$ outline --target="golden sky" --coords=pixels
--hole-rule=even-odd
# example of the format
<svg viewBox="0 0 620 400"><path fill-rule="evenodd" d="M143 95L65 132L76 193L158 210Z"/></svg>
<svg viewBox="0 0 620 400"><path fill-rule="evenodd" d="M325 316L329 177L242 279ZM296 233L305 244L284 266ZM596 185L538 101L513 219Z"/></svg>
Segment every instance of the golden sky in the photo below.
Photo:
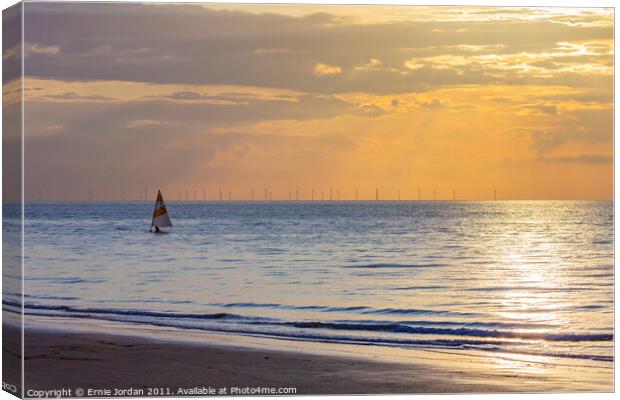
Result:
<svg viewBox="0 0 620 400"><path fill-rule="evenodd" d="M417 198L419 188L422 198L451 198L454 188L459 199L491 199L494 191L503 199L612 199L613 167L613 13L612 9L502 8L390 6L212 5L61 4L27 4L25 10L26 197L52 200L85 199L90 188L97 199L135 198L144 187L154 196L158 187L171 200L197 190L199 200L205 188L209 199L218 199L220 190L234 199L249 199L252 187L258 199L269 188L274 199L287 199L289 191L305 199L339 189L341 198L373 199L378 187L381 199ZM18 100L9 81L4 88L5 105ZM5 61L20 53L13 47L3 49Z"/></svg>

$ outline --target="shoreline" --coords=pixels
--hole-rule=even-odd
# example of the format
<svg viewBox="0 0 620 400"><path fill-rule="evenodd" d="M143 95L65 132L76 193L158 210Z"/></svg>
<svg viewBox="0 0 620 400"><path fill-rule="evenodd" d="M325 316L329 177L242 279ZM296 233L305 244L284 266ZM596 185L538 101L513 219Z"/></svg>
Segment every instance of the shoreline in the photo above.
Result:
<svg viewBox="0 0 620 400"><path fill-rule="evenodd" d="M113 396L104 390L125 389L165 388L170 391L160 394L177 396L215 394L189 390L204 388L296 388L296 394L399 394L420 393L567 392L572 391L613 392L613 365L599 368L577 363L562 364L555 360L524 360L490 354L477 355L418 349L386 348L382 346L332 345L199 332L154 329L107 322L65 321L54 318L34 318L28 315L25 333L25 390L54 390L79 387L102 391L100 396ZM2 332L10 338L20 333L18 327L4 323ZM577 383L574 376L579 376L582 381ZM3 348L3 357L10 357Z"/></svg>

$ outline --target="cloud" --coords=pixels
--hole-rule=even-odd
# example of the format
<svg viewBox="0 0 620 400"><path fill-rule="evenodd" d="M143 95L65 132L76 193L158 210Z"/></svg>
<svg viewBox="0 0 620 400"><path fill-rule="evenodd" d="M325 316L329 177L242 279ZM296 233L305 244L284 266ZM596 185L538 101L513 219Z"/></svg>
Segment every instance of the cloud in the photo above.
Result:
<svg viewBox="0 0 620 400"><path fill-rule="evenodd" d="M167 125L170 123L168 121L154 120L146 119L142 119L144 120L135 120L125 125L128 128L132 129L149 127L158 126L162 126Z"/></svg>
<svg viewBox="0 0 620 400"><path fill-rule="evenodd" d="M259 48L254 51L255 54L267 55L276 54L285 54L290 53L293 51L292 50L284 48Z"/></svg>
<svg viewBox="0 0 620 400"><path fill-rule="evenodd" d="M540 161L551 163L568 163L591 164L606 164L613 163L613 156L609 155L591 154L579 154L581 155L571 156L543 157L539 158Z"/></svg>
<svg viewBox="0 0 620 400"><path fill-rule="evenodd" d="M357 70L368 70L375 69L381 67L383 63L380 59L374 58L372 58L367 62L359 65L354 68Z"/></svg>
<svg viewBox="0 0 620 400"><path fill-rule="evenodd" d="M96 126L114 130L119 126L136 128L135 120L166 121L182 121L185 126L207 130L217 129L231 131L240 126L258 121L318 119L349 115L362 116L377 116L381 111L375 108L362 108L358 103L332 95L294 92L279 89L246 87L215 87L199 86L193 87L189 86L142 84L131 82L101 81L91 82L48 81L34 78L27 81L30 87L42 89L30 93L26 98L30 119L30 130L33 134L43 131L46 126L61 123L71 132L88 132ZM119 94L113 101L103 101L113 93ZM64 88L68 91L58 94L58 88Z"/></svg>
<svg viewBox="0 0 620 400"><path fill-rule="evenodd" d="M328 64L322 63L321 64L320 62L315 64L313 71L315 75L321 76L326 75L333 75L340 74L343 72L342 71L341 67L337 66L333 66Z"/></svg>
<svg viewBox="0 0 620 400"><path fill-rule="evenodd" d="M18 60L21 56L21 51L22 49L21 44L19 44L15 46L4 50L3 55L3 60L7 60L11 59Z"/></svg>
<svg viewBox="0 0 620 400"><path fill-rule="evenodd" d="M575 42L559 42L537 52L529 51L520 51L499 46L504 52L496 52L497 46L474 46L464 45L456 47L468 52L473 48L476 54L459 54L459 52L411 58L403 63L410 71L422 68L430 68L440 70L453 70L461 74L467 74L476 72L493 77L505 77L518 74L536 79L548 78L558 74L601 75L610 75L614 72L610 57L612 53L613 43L609 41L592 40Z"/></svg>
<svg viewBox="0 0 620 400"><path fill-rule="evenodd" d="M399 7L396 19L393 7L358 7L333 7L328 12L312 13L320 7L292 6L281 7L244 5L228 6L109 4L68 5L36 3L30 6L25 16L30 41L46 49L60 48L55 57L30 57L27 66L28 73L39 77L70 80L115 80L181 84L259 86L285 88L307 92L330 93L357 91L392 94L426 90L444 85L482 84L501 81L512 84L568 84L574 86L606 85L611 81L613 39L613 15L607 9L594 14L602 23L597 26L575 26L550 21L550 17L562 15L561 11L528 9L514 14L500 8L481 14L470 8L437 8ZM593 19L587 10L577 10L570 19L576 21ZM325 79L325 72L335 74L338 70L346 79ZM308 65L316 66L317 60L326 66L309 75ZM355 74L366 67L369 74ZM124 35L109 35L121 31Z"/></svg>
<svg viewBox="0 0 620 400"><path fill-rule="evenodd" d="M560 112L560 110L557 104L549 103L526 103L524 104L518 104L514 107L518 110L515 112L519 115L531 115L535 116L556 115Z"/></svg>
<svg viewBox="0 0 620 400"><path fill-rule="evenodd" d="M583 132L578 130L557 130L547 131L537 130L531 133L532 142L532 146L537 152L541 156L550 151L555 149L572 140L583 138Z"/></svg>
<svg viewBox="0 0 620 400"><path fill-rule="evenodd" d="M51 132L55 132L65 130L64 125L58 124L53 124L55 125L50 125L45 128L46 131Z"/></svg>
<svg viewBox="0 0 620 400"><path fill-rule="evenodd" d="M405 60L404 66L410 70L416 70L421 69L426 67L426 64L418 61L412 60L407 60L406 62Z"/></svg>
<svg viewBox="0 0 620 400"><path fill-rule="evenodd" d="M573 110L569 113L565 112L561 114L555 115L548 114L548 118L554 119L549 122L552 126L545 128L534 129L531 133L531 147L536 150L539 158L553 151L562 147L582 147L589 144L610 146L613 139L613 111L612 106L600 109L581 109ZM558 118L564 114L566 118Z"/></svg>
<svg viewBox="0 0 620 400"><path fill-rule="evenodd" d="M79 95L75 92L71 91L69 92L65 92L60 94L46 95L44 97L49 100L60 101L76 102L81 101L106 102L115 100L115 98L98 95Z"/></svg>
<svg viewBox="0 0 620 400"><path fill-rule="evenodd" d="M438 99L434 99L434 100L425 101L419 104L421 108L432 109L439 109L444 107L444 103Z"/></svg>
<svg viewBox="0 0 620 400"><path fill-rule="evenodd" d="M552 104L541 104L536 106L539 110L545 114L554 115L558 114L558 108L556 105Z"/></svg>
<svg viewBox="0 0 620 400"><path fill-rule="evenodd" d="M37 43L30 43L26 42L24 48L24 57L28 57L34 54L39 54L51 56L55 56L60 52L60 48L57 46L49 46L41 45Z"/></svg>
<svg viewBox="0 0 620 400"><path fill-rule="evenodd" d="M41 45L37 43L32 43L26 42L23 48L24 58L27 58L34 54L38 54L50 56L55 56L60 52L60 48L57 46L47 46ZM18 60L22 57L22 47L20 43L14 46L5 50L2 56L3 60L7 60L11 59Z"/></svg>
<svg viewBox="0 0 620 400"><path fill-rule="evenodd" d="M249 104L246 102L232 100L231 97L234 98L234 93L232 96L228 95L207 95L192 91L180 91L168 95L154 96L149 96L146 98L157 98L167 100L198 103L216 105L232 105Z"/></svg>
<svg viewBox="0 0 620 400"><path fill-rule="evenodd" d="M161 100L192 104L197 103L220 105L233 103L238 104L263 101L298 102L302 92L278 88L222 85L195 85L153 84L130 81L107 81L51 80L28 77L24 89L27 93L26 101L74 100L79 99L107 101L148 101ZM5 86L4 94L8 94Z"/></svg>

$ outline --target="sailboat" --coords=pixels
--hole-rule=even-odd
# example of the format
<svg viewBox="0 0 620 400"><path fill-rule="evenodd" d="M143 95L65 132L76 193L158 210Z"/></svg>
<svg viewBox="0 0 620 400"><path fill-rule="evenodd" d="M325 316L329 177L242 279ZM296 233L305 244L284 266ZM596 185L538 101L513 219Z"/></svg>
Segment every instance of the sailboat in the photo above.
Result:
<svg viewBox="0 0 620 400"><path fill-rule="evenodd" d="M151 227L149 232L153 232L153 227L155 227L155 233L160 233L160 228L169 227L173 227L169 216L160 190L158 192L154 208L152 219Z"/></svg>

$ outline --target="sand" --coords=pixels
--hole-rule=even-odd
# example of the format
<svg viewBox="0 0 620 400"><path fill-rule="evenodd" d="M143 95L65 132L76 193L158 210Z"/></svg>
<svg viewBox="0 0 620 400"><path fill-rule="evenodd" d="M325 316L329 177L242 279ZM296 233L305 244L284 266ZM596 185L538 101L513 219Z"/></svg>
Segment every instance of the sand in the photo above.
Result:
<svg viewBox="0 0 620 400"><path fill-rule="evenodd" d="M280 347L249 341L228 339L226 335L213 336L197 334L184 339L183 334L144 338L138 328L135 334L115 333L114 325L102 333L77 330L27 326L25 337L25 379L26 395L34 396L39 391L70 389L73 396L77 387L92 391L90 395L146 395L149 388L158 388L165 395L192 395L221 394L220 390L225 389L227 394L248 394L248 388L294 388L296 394L342 394L461 393L565 391L613 391L613 369L584 367L572 364L566 366L523 363L512 365L484 357L472 357L428 351L407 352L407 358L390 357L400 351L396 348L380 354L371 349L376 346L320 346L327 351L315 351L310 347L292 343ZM19 365L19 355L3 347L3 359L11 365ZM19 333L17 328L4 325L4 336L16 344ZM5 370L5 378L13 376Z"/></svg>

